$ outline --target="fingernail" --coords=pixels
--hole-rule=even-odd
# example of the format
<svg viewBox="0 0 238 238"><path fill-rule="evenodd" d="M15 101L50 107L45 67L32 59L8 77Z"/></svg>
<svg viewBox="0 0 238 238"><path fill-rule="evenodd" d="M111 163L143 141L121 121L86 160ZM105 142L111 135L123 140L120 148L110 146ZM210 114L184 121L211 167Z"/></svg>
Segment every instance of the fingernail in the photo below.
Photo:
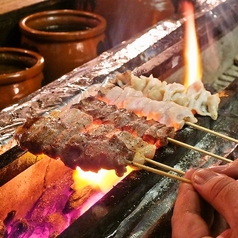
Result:
<svg viewBox="0 0 238 238"><path fill-rule="evenodd" d="M215 172L220 173L222 172L230 166L227 164L226 165L214 166L209 167L209 169L210 169Z"/></svg>
<svg viewBox="0 0 238 238"><path fill-rule="evenodd" d="M204 184L211 179L219 175L219 174L216 173L208 169L199 169L201 170L197 170L194 174L192 178L192 181L197 184L200 185Z"/></svg>

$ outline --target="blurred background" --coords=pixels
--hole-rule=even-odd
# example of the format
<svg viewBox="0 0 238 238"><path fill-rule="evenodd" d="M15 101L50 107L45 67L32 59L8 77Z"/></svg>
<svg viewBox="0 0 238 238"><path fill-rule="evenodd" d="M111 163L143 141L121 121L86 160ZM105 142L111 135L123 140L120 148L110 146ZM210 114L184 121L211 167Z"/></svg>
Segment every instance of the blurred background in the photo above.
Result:
<svg viewBox="0 0 238 238"><path fill-rule="evenodd" d="M13 0L1 0L0 19L0 29L1 35L0 42L0 46L20 47L20 40L19 21L24 17L33 13L47 10L64 9L73 9L84 10L96 13L104 17L107 22L107 26L106 33L108 41L108 47L110 48L144 30L161 20L169 16L172 16L176 10L174 6L177 6L177 0L152 0L80 0L27 0L23 1Z"/></svg>

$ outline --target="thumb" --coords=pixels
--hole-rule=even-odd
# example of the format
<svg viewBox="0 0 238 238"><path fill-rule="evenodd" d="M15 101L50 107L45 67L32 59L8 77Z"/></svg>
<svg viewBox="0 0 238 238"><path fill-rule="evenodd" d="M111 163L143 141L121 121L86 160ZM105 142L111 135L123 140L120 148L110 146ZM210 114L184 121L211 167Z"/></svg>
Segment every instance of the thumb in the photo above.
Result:
<svg viewBox="0 0 238 238"><path fill-rule="evenodd" d="M200 169L195 171L191 179L194 187L200 195L218 211L226 220L231 227L236 227L238 218L238 203L237 199L238 189L238 181L235 180L223 174L217 173L208 169Z"/></svg>

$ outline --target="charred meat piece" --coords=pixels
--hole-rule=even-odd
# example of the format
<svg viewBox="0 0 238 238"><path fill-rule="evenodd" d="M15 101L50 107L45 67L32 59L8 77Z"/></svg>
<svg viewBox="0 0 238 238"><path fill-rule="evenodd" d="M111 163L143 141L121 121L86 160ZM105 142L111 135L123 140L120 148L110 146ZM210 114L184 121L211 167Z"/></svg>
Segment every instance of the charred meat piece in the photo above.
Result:
<svg viewBox="0 0 238 238"><path fill-rule="evenodd" d="M115 134L110 138L103 136L96 136L86 133L84 134L77 134L71 137L66 143L60 151L60 154L58 155L65 164L70 167L74 169L78 166L82 169L86 171L91 171L96 172L102 168L109 170L113 168L118 176L122 176L126 172L127 160L132 161L135 153L127 148L124 142L119 139Z"/></svg>
<svg viewBox="0 0 238 238"><path fill-rule="evenodd" d="M17 139L17 141L21 142L20 145L22 149L28 149L31 153L36 154L45 153L47 150L48 154L50 149L51 149L51 145L54 141L57 135L62 132L65 128L61 123L58 123L57 119L53 117L49 116L45 117L41 117L36 119L35 123L31 123L34 121L30 118L30 123L28 120L22 127L18 128L15 134L15 139Z"/></svg>
<svg viewBox="0 0 238 238"><path fill-rule="evenodd" d="M77 166L86 171L88 170L96 172L101 168L108 169L115 169L117 176L122 176L126 170L127 161L135 161L139 163L144 163L144 158L153 158L156 150L156 146L143 141L141 138L134 136L128 132L122 132L115 129L113 125L102 125L104 124L91 127L83 133L76 134L69 138L66 142L58 141L58 155L66 165L74 169ZM67 134L73 134L73 132Z"/></svg>
<svg viewBox="0 0 238 238"><path fill-rule="evenodd" d="M21 148L28 149L31 153L36 154L44 153L51 157L55 157L56 152L53 145L55 141L58 136L69 128L75 130L75 132L79 132L86 128L87 126L91 125L93 121L92 117L76 109L71 110L59 111L52 111L49 115L42 117L28 119L23 126L18 128L15 134L15 137L20 143ZM64 137L68 136L66 133Z"/></svg>
<svg viewBox="0 0 238 238"><path fill-rule="evenodd" d="M174 127L167 127L163 124L160 123L153 120L148 120L144 117L138 117L134 112L129 112L125 109L122 108L120 109L113 105L108 105L104 102L96 98L91 96L80 101L79 103L72 105L72 108L77 108L82 111L92 116L95 121L100 121L101 123L112 124L119 129L123 131L127 131L138 136L142 138L146 141L160 146L164 146L168 144L167 137L174 137Z"/></svg>

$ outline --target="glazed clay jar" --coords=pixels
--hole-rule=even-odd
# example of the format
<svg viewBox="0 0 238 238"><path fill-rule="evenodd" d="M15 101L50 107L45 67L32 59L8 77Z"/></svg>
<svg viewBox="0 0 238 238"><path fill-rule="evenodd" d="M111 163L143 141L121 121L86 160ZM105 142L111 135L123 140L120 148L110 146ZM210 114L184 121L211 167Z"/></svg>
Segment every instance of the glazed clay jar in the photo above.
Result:
<svg viewBox="0 0 238 238"><path fill-rule="evenodd" d="M46 11L35 13L24 18L19 22L22 37L21 40L22 47L37 51L44 57L45 61L44 75L46 84L60 77L86 62L96 57L105 50L105 38L106 20L99 15L89 12L74 10L56 10L52 11Z"/></svg>
<svg viewBox="0 0 238 238"><path fill-rule="evenodd" d="M35 52L23 49L17 48L4 47L0 47L0 110L12 104L18 102L22 98L26 96L40 88L43 78L44 57Z"/></svg>

